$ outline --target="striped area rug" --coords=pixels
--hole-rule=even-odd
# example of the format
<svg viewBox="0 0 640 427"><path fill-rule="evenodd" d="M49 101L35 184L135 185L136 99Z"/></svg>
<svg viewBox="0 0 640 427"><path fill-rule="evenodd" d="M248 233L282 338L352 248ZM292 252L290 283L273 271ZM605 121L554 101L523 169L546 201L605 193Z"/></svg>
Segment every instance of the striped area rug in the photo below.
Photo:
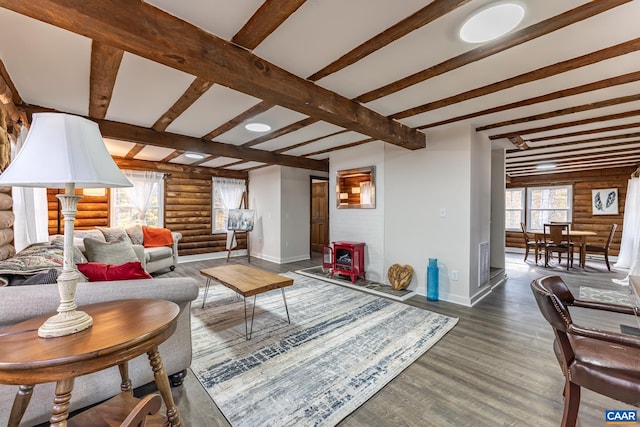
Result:
<svg viewBox="0 0 640 427"><path fill-rule="evenodd" d="M458 319L445 316L293 273L283 275L294 278L294 285L285 290L291 321L288 325L280 290L258 295L252 339L247 342L245 334L243 301L227 288L212 283L205 309L201 309L202 293L192 306L193 361L191 367L199 380L225 416L233 426L333 426L362 404L425 352L454 327Z"/></svg>

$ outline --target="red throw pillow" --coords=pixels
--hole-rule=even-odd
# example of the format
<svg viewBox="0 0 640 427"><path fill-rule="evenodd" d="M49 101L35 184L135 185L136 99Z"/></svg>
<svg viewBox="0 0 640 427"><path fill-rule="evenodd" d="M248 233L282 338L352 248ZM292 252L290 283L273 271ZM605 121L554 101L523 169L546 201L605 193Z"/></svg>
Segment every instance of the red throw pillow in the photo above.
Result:
<svg viewBox="0 0 640 427"><path fill-rule="evenodd" d="M143 247L154 247L169 246L173 245L173 238L172 234L170 230L165 228L157 228L145 226L142 226L143 238Z"/></svg>
<svg viewBox="0 0 640 427"><path fill-rule="evenodd" d="M87 277L90 282L120 280L145 279L153 278L152 276L143 269L140 262L136 261L137 262L129 262L119 265L99 263L96 262L80 263L76 265L79 271Z"/></svg>

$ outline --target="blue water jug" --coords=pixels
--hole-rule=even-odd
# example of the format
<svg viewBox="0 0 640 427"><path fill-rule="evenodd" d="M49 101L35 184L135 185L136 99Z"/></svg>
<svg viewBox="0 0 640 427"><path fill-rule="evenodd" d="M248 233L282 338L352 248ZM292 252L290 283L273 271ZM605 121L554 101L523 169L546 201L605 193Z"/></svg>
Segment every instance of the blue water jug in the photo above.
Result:
<svg viewBox="0 0 640 427"><path fill-rule="evenodd" d="M437 263L437 259L433 258L430 258L427 270L427 299L431 301L438 301L439 283L439 269Z"/></svg>

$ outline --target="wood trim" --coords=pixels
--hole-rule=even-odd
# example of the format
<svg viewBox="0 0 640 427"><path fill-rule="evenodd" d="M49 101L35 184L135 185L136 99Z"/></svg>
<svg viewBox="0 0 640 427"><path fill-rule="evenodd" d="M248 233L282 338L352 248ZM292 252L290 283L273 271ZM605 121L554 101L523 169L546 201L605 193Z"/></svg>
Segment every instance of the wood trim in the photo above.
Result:
<svg viewBox="0 0 640 427"><path fill-rule="evenodd" d="M552 111L516 119L508 120L483 126L476 128L477 132L501 127L551 118L587 111L595 109L607 107L640 100L640 94L626 96L610 99L572 107Z"/></svg>
<svg viewBox="0 0 640 427"><path fill-rule="evenodd" d="M225 123L221 125L217 128L211 131L202 137L202 139L207 140L211 140L220 135L234 128L243 122L272 108L274 105L265 101L262 101L254 106Z"/></svg>
<svg viewBox="0 0 640 427"><path fill-rule="evenodd" d="M79 2L72 0L45 0L27 4L21 0L1 0L0 5L8 9L127 51L153 61L207 80L214 80L228 87L336 125L350 129L407 149L418 149L426 147L426 135L363 106L359 103L342 96L295 75L229 42L215 36L146 3L126 0L113 0L109 2ZM614 3L621 0L612 0L605 3Z"/></svg>
<svg viewBox="0 0 640 427"><path fill-rule="evenodd" d="M301 6L305 3L305 0L266 0L231 40L234 43L251 50L255 49L260 43L274 31L292 14Z"/></svg>
<svg viewBox="0 0 640 427"><path fill-rule="evenodd" d="M533 128L519 130L506 133L488 136L490 140L494 140L519 135L525 135L570 127L599 122L631 117L640 115L640 110L634 110L621 113L612 114L567 122Z"/></svg>
<svg viewBox="0 0 640 427"><path fill-rule="evenodd" d="M168 110L156 121L151 128L159 132L163 131L179 116L185 111L207 91L215 82L196 77L188 88L172 106L169 110Z"/></svg>
<svg viewBox="0 0 640 427"><path fill-rule="evenodd" d="M602 80L557 91L523 100L483 110L420 126L415 129L421 130L481 116L509 110L535 104L563 98L575 95L633 82L640 80L640 71L638 71Z"/></svg>
<svg viewBox="0 0 640 427"><path fill-rule="evenodd" d="M274 131L270 132L245 143L240 145L243 147L251 147L276 138L296 131L319 121L318 119L309 117L302 120L289 125Z"/></svg>
<svg viewBox="0 0 640 427"><path fill-rule="evenodd" d="M125 156L126 159L134 159L137 154L145 148L146 144L142 143L136 143L129 151Z"/></svg>
<svg viewBox="0 0 640 427"><path fill-rule="evenodd" d="M162 163L166 163L173 159L178 157L185 153L181 150L175 150L164 158L159 161Z"/></svg>
<svg viewBox="0 0 640 427"><path fill-rule="evenodd" d="M325 67L307 78L311 81L317 81L344 68L355 63L374 52L397 40L415 30L434 21L439 18L469 2L471 0L434 0L428 5L353 49Z"/></svg>
<svg viewBox="0 0 640 427"><path fill-rule="evenodd" d="M431 102L399 112L388 117L395 119L400 119L430 111L448 106L471 99L487 95L520 85L540 80L580 68L589 65L640 50L640 37L632 40L616 45L547 66L504 80L467 91L435 101Z"/></svg>
<svg viewBox="0 0 640 427"><path fill-rule="evenodd" d="M559 29L570 25L629 2L631 0L611 0L606 2L598 1L590 2L558 15L530 26L492 42L485 43L480 47L471 50L407 77L361 95L355 99L363 104L394 93L413 85L485 58L521 44L530 41Z"/></svg>
<svg viewBox="0 0 640 427"><path fill-rule="evenodd" d="M101 42L93 40L91 54L90 81L89 110L89 117L97 119L103 119L106 115L112 96L118 71L123 57L124 51Z"/></svg>

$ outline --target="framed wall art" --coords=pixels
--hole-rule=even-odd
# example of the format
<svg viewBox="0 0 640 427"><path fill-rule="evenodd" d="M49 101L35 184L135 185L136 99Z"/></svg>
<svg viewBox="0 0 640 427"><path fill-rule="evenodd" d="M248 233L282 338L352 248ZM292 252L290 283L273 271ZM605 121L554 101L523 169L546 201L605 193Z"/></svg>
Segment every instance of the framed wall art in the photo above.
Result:
<svg viewBox="0 0 640 427"><path fill-rule="evenodd" d="M617 188L610 188L608 189L602 189L592 190L592 209L593 215L614 215L618 214L618 192Z"/></svg>

